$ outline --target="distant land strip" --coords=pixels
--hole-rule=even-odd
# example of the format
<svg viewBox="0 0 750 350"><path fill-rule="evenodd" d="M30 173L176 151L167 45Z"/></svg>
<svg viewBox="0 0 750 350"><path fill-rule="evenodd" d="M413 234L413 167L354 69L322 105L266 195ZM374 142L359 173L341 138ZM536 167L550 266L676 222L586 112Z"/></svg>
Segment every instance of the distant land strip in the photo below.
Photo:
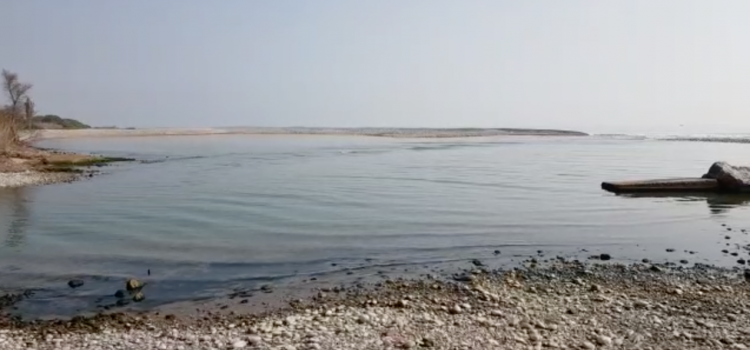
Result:
<svg viewBox="0 0 750 350"><path fill-rule="evenodd" d="M149 128L139 129L135 128L121 129L87 129L65 130L56 129L40 130L39 137L46 139L89 137L153 136L226 135L232 134L240 135L340 135L403 138L450 138L473 137L506 136L589 136L584 132L565 130L538 129L494 128L356 128L329 128L307 127L226 127L224 128Z"/></svg>

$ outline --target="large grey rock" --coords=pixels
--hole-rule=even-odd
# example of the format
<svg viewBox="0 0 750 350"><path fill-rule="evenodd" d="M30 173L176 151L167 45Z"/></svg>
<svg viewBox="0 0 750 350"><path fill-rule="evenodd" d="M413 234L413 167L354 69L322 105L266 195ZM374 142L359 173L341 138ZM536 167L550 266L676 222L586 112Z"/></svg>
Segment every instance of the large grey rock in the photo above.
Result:
<svg viewBox="0 0 750 350"><path fill-rule="evenodd" d="M716 179L721 190L731 192L750 192L750 167L745 167L733 166L725 162L715 162L710 168L707 174L703 175L703 179Z"/></svg>

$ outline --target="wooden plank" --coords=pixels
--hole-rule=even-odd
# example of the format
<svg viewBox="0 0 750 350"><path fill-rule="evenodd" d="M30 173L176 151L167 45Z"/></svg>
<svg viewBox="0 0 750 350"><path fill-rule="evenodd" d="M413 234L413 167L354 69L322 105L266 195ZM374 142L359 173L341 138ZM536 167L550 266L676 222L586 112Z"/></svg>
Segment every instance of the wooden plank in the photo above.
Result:
<svg viewBox="0 0 750 350"><path fill-rule="evenodd" d="M659 192L715 192L719 191L719 187L718 182L714 179L692 178L672 178L670 179L658 179L637 181L605 182L601 184L602 189L610 192L619 193Z"/></svg>

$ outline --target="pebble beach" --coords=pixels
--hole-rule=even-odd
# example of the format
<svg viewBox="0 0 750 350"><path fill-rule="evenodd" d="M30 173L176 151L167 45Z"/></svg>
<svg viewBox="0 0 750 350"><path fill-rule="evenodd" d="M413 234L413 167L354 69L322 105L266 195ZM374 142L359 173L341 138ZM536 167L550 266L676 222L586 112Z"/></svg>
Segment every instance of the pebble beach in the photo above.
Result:
<svg viewBox="0 0 750 350"><path fill-rule="evenodd" d="M507 271L488 271L478 266L465 280L391 280L365 288L348 288L337 293L320 292L310 298L289 301L289 306L258 314L241 314L208 310L199 314L117 313L55 321L22 322L5 320L0 331L0 346L4 349L277 349L281 350L350 349L692 349L747 349L750 342L750 305L748 276L740 269L724 269L701 265L684 267L637 264L629 265L556 261L544 266L529 265Z"/></svg>

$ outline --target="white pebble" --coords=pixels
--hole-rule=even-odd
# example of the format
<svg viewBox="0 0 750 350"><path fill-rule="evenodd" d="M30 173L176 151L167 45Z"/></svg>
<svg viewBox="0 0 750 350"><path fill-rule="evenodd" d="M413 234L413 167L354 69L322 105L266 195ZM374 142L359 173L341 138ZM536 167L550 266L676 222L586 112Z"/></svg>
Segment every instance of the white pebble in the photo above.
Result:
<svg viewBox="0 0 750 350"><path fill-rule="evenodd" d="M612 343L612 339L606 336L602 335L597 335L595 339L596 339L597 344L603 346L608 346Z"/></svg>

